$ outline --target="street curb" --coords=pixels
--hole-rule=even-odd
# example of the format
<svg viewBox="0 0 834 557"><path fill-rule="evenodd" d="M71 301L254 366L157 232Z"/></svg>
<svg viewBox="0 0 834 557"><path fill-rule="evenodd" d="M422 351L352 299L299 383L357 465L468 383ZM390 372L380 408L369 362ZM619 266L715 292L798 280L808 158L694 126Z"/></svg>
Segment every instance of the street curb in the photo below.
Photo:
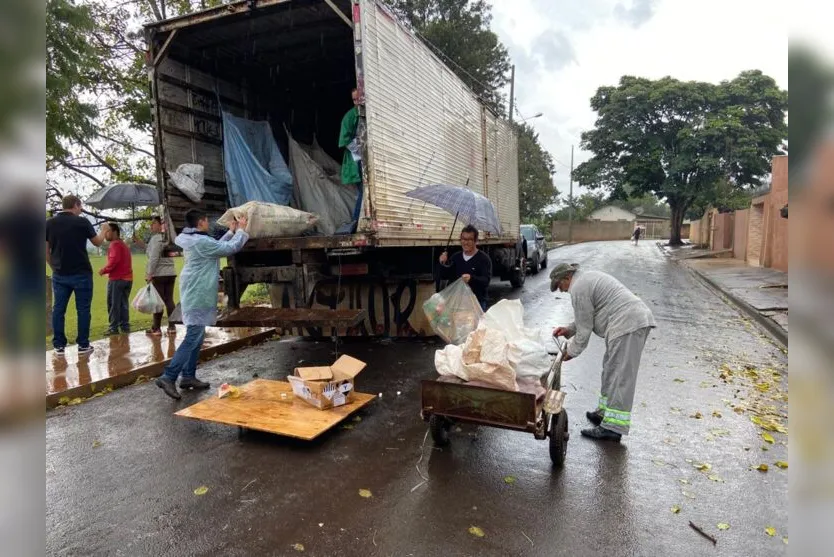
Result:
<svg viewBox="0 0 834 557"><path fill-rule="evenodd" d="M723 288L705 274L691 266L684 260L679 260L682 264L712 290L724 297L728 301L767 332L778 342L785 348L788 348L788 334L782 327L747 303Z"/></svg>
<svg viewBox="0 0 834 557"><path fill-rule="evenodd" d="M117 389L135 384L141 375L149 380L162 375L165 366L172 358L168 358L162 361L135 368L126 373L103 379L68 389L57 393L53 393L46 396L46 410L57 408L61 399L69 398L70 400L78 398L85 399L90 397L107 389ZM267 341L277 333L277 329L271 329L259 333L201 350L199 361L204 362L216 356L226 354Z"/></svg>

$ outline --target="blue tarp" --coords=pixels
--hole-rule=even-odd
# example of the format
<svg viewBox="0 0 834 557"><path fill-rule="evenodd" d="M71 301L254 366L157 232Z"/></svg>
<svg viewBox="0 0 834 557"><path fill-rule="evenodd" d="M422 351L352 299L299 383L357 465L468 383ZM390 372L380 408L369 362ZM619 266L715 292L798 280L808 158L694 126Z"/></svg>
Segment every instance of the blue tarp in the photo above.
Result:
<svg viewBox="0 0 834 557"><path fill-rule="evenodd" d="M265 121L251 121L223 112L223 148L228 190L232 206L239 206L249 201L259 201L289 206L293 195L293 183L291 174L274 139L270 124Z"/></svg>

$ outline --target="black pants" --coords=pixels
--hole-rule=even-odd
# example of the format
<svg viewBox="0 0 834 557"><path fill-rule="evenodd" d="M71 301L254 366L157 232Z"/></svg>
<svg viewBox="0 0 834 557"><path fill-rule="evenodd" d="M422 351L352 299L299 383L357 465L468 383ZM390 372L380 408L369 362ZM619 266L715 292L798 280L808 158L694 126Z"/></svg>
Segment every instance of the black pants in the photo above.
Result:
<svg viewBox="0 0 834 557"><path fill-rule="evenodd" d="M124 333L130 332L129 299L132 287L132 281L124 280L113 280L108 281L107 292L107 299L109 319L109 330L112 332L118 332L120 327Z"/></svg>
<svg viewBox="0 0 834 557"><path fill-rule="evenodd" d="M174 299L174 289L176 276L165 276L155 277L151 280L153 285L160 295L165 305L169 320L175 308ZM153 329L160 329L162 320L163 312L153 314Z"/></svg>

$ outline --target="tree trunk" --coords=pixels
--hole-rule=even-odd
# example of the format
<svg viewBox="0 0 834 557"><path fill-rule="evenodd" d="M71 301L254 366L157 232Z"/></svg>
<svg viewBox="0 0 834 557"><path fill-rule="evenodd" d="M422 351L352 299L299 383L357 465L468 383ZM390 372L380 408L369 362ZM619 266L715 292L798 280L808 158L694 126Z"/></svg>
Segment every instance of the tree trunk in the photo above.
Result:
<svg viewBox="0 0 834 557"><path fill-rule="evenodd" d="M670 230L670 238L668 246L679 246L683 244L681 237L681 230L683 222L683 217L688 207L682 205L670 203L671 215Z"/></svg>

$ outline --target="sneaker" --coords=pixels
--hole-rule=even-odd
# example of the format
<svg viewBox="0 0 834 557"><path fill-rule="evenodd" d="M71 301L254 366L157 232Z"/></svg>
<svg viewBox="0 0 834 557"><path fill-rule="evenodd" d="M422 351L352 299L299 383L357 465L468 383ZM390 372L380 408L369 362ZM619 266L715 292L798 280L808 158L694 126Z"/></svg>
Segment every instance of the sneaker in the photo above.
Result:
<svg viewBox="0 0 834 557"><path fill-rule="evenodd" d="M89 345L85 346L79 346L77 351L79 355L83 355L93 353L94 349L92 345Z"/></svg>
<svg viewBox="0 0 834 557"><path fill-rule="evenodd" d="M160 336L163 334L162 333L161 329L152 329L154 328L147 330L146 329L145 334L151 336Z"/></svg>
<svg viewBox="0 0 834 557"><path fill-rule="evenodd" d="M590 422L596 426L598 426L602 423L603 419L603 414L599 409L594 411L586 411L586 417Z"/></svg>
<svg viewBox="0 0 834 557"><path fill-rule="evenodd" d="M109 329L104 332L104 336L107 337L117 335L120 333L118 331L110 330Z"/></svg>
<svg viewBox="0 0 834 557"><path fill-rule="evenodd" d="M180 400L181 396L177 389L175 384L170 380L163 377L155 379L155 384L160 388L161 388L166 395L176 400Z"/></svg>
<svg viewBox="0 0 834 557"><path fill-rule="evenodd" d="M65 355L65 350L64 346L59 348L55 348L54 351L54 355L58 357L64 357Z"/></svg>
<svg viewBox="0 0 834 557"><path fill-rule="evenodd" d="M598 440L605 440L617 442L620 442L621 438L621 434L611 431L600 426L595 426L597 427L581 430L582 437L583 436Z"/></svg>
<svg viewBox="0 0 834 557"><path fill-rule="evenodd" d="M176 326L174 325L169 325L167 328L167 334L171 335L175 335L177 331Z"/></svg>
<svg viewBox="0 0 834 557"><path fill-rule="evenodd" d="M194 377L192 378L185 378L181 379L179 385L180 389L206 389L210 388L210 384Z"/></svg>

